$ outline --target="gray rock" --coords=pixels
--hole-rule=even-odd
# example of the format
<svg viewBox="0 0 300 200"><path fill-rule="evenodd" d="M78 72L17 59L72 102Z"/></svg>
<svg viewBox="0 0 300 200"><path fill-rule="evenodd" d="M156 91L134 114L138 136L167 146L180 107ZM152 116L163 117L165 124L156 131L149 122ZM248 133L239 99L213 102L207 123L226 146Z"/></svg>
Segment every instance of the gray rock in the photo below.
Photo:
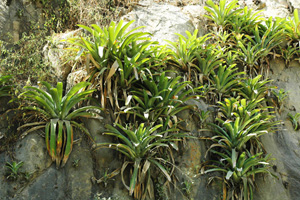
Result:
<svg viewBox="0 0 300 200"><path fill-rule="evenodd" d="M208 26L208 21L206 17L204 17L204 15L206 12L203 5L187 5L182 8L182 12L188 16L189 16L192 21L195 28L198 29L198 34L199 36L203 36L208 33L207 24Z"/></svg>
<svg viewBox="0 0 300 200"><path fill-rule="evenodd" d="M131 28L135 28L141 26L147 26L144 28L138 30L141 31L149 32L154 35L152 36L153 41L158 41L162 44L166 44L164 38L172 41L176 41L178 37L175 33L178 33L186 36L185 31L194 32L195 28L192 21L189 16L183 13L180 8L172 5L152 3L149 7L138 7L133 11L122 17L124 20L128 21L135 20Z"/></svg>
<svg viewBox="0 0 300 200"><path fill-rule="evenodd" d="M5 152L0 154L0 200L2 200L6 199L9 195L10 186L8 182L7 181L6 176L6 172L7 168L5 167L5 163L9 161L9 159L5 153Z"/></svg>
<svg viewBox="0 0 300 200"><path fill-rule="evenodd" d="M69 190L68 188L68 184L66 179L65 174L66 173L64 169L56 170L54 164L53 166L45 170L38 178L15 197L14 200L25 200L29 199L36 200L42 199L45 200L51 200L55 199L59 200L66 199L72 199L68 195Z"/></svg>
<svg viewBox="0 0 300 200"><path fill-rule="evenodd" d="M289 95L283 104L283 108L279 116L277 113L277 120L282 120L283 124L279 127L279 131L275 133L265 135L261 137L262 142L266 150L275 160L272 161L273 166L273 173L279 178L278 180L268 175L265 179L258 179L258 186L259 190L257 190L255 199L262 200L270 200L293 199L299 198L300 194L298 187L300 183L300 150L299 146L300 136L298 132L294 131L291 122L287 118L288 113L300 112L299 95L299 86L300 88L299 76L300 70L299 63L293 61L292 67L284 68L284 62L280 60L271 61L271 70L274 72L270 74L270 78L274 80L273 84L281 88L285 89L285 91L289 91Z"/></svg>
<svg viewBox="0 0 300 200"><path fill-rule="evenodd" d="M18 191L16 196L12 199L20 200L27 199L37 200L44 199L42 200L65 199L76 200L87 199L91 199L92 193L92 186L91 178L94 176L93 171L93 162L89 145L83 141L78 144L74 144L72 152L66 165L62 168L56 169L54 164L50 167L46 168L38 173L33 180L22 189ZM27 160L24 164L31 162L33 160ZM31 139L28 143L33 143Z"/></svg>
<svg viewBox="0 0 300 200"><path fill-rule="evenodd" d="M66 84L66 91L69 91L73 86L82 81L83 78L87 76L87 74L86 70L82 69L78 69L78 70L70 72L67 77Z"/></svg>
<svg viewBox="0 0 300 200"><path fill-rule="evenodd" d="M67 43L66 41L62 42L64 40L74 37L75 34L78 33L79 29L74 31L68 32L61 34L57 34L52 36L51 41L49 41L43 49L43 53L45 58L44 60L49 63L51 67L51 71L59 81L66 81L68 76L72 69L72 67L69 63L69 65L64 65L64 62L66 62L66 59L62 57L66 54L66 50L63 48L66 48Z"/></svg>
<svg viewBox="0 0 300 200"><path fill-rule="evenodd" d="M93 160L91 152L90 147L85 141L80 142L77 146L77 144L75 144L74 148L66 165L64 168L66 171L66 175L67 181L64 183L68 183L68 188L71 192L70 193L70 199L75 200L87 199L91 199L92 193L92 189L93 185L91 181L91 179L94 175L93 167ZM76 166L76 164L77 160L78 162Z"/></svg>
<svg viewBox="0 0 300 200"><path fill-rule="evenodd" d="M24 31L28 30L28 24L32 22L33 23L42 25L43 18L41 16L40 18L41 12L41 8L37 8L34 2L25 1L21 0L16 0L10 1L2 0L4 1L0 1L0 39L6 41L13 42L17 42ZM6 2L11 2L8 6ZM11 34L12 38L8 36Z"/></svg>
<svg viewBox="0 0 300 200"><path fill-rule="evenodd" d="M89 130L96 143L101 143L114 142L114 138L107 135L103 135L103 132L106 130L105 125L108 124L112 124L109 115L106 115L102 120L90 119L86 121L86 126ZM107 169L108 168L113 169L118 167L116 166L112 166L112 162L116 159L117 159L116 152L115 150L106 148L101 148L103 149L98 149L92 152L95 159L96 165L100 173Z"/></svg>
<svg viewBox="0 0 300 200"><path fill-rule="evenodd" d="M294 8L298 9L298 13L299 12L300 6L300 2L297 0L287 0L289 3L290 1L290 3Z"/></svg>
<svg viewBox="0 0 300 200"><path fill-rule="evenodd" d="M46 169L50 166L52 162L50 157L46 148L45 141L37 132L33 133L30 133L22 140L17 143L15 153L16 151L16 159L24 162L22 169L27 172L30 173L35 174L33 173L38 173ZM39 133L44 134L42 131Z"/></svg>

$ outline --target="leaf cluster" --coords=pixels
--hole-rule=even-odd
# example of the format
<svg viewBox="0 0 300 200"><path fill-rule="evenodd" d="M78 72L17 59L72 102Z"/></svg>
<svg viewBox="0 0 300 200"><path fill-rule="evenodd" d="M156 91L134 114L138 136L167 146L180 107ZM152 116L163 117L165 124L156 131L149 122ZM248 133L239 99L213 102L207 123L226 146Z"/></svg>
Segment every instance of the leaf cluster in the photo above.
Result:
<svg viewBox="0 0 300 200"><path fill-rule="evenodd" d="M53 161L56 161L57 167L65 165L72 150L73 142L73 127L77 127L91 137L88 131L81 125L75 121L76 118L81 117L89 117L87 118L95 117L95 113L88 112L88 110L96 109L100 108L96 106L82 106L77 109L73 109L77 104L89 99L91 98L87 96L94 92L94 90L88 90L82 91L82 89L86 87L91 83L83 82L79 83L71 88L64 96L63 93L63 84L59 81L56 87L52 87L48 82L41 82L43 86L45 86L46 90L31 86L24 86L25 91L18 96L31 104L27 106L22 106L22 109L29 110L39 114L42 120L39 122L27 123L17 129L34 126L22 134L25 135L30 132L43 128L45 128L45 138L47 149Z"/></svg>
<svg viewBox="0 0 300 200"><path fill-rule="evenodd" d="M161 46L156 42L150 41L150 33L138 32L141 27L126 31L134 21L125 24L121 21L117 24L113 22L108 27L103 29L96 25L86 26L78 25L89 33L85 37L68 39L68 41L75 45L78 56L83 56L87 61L89 75L84 79L92 82L89 88L98 89L101 106L105 109L110 109L114 111L112 116L117 127L108 126L105 134L114 136L118 138L118 143L99 143L94 145L94 149L103 148L112 148L126 156L129 161L125 161L121 170L121 176L126 168L130 167L134 169L130 176L130 183L129 187L123 179L124 186L129 190L129 194L138 199L144 199L153 186L151 173L152 167L157 167L165 176L167 181L171 181L172 170L168 169L174 164L170 147L178 151L177 142L188 135L178 133L177 126L178 120L175 114L193 107L185 104L188 100L200 98L199 92L202 87L192 87L190 81L183 81L182 76L171 77L173 72L164 69L171 63L179 66L183 63L179 61L182 55L189 54L188 51L175 53L165 46ZM189 34L190 39L181 37L180 51L186 48L197 51L207 38L197 39L197 30L193 35ZM186 62L192 63L196 56L192 53L186 58ZM160 155L163 151L170 152L167 160ZM177 49L177 44L169 41L170 46ZM177 61L169 58L178 57Z"/></svg>
<svg viewBox="0 0 300 200"><path fill-rule="evenodd" d="M9 96L10 96L10 92L11 93L13 88L12 83L12 76L9 75L3 76L1 74L0 79L0 97Z"/></svg>

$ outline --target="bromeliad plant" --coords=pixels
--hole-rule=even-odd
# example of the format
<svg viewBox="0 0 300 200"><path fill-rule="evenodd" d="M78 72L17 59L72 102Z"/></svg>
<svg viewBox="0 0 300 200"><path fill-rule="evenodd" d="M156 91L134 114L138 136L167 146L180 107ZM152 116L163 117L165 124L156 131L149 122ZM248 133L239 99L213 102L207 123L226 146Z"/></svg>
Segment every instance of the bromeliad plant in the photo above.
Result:
<svg viewBox="0 0 300 200"><path fill-rule="evenodd" d="M296 46L299 44L292 44L294 45L289 45L285 48L280 47L280 52L282 53L280 53L282 57L285 61L285 66L288 67L290 63L293 59L299 52L299 47ZM298 58L297 60L299 60Z"/></svg>
<svg viewBox="0 0 300 200"><path fill-rule="evenodd" d="M165 75L165 71L162 74L153 76L153 79L148 79L144 80L141 89L133 90L129 100L123 110L124 113L129 113L135 115L143 122L149 124L153 122L157 122L158 119L162 119L162 123L165 125L169 122L170 118L175 115L179 112L193 107L190 105L184 105L184 103L190 99L194 98L198 99L202 96L196 94L201 87L197 88L190 88L190 82L186 81L180 82L181 78L180 75L173 79ZM132 104L129 103L131 100Z"/></svg>
<svg viewBox="0 0 300 200"><path fill-rule="evenodd" d="M278 108L278 112L281 113L281 112L283 105L284 100L288 97L288 92L281 88L282 89L276 90L272 90L273 95L275 96L275 100L273 100L274 105Z"/></svg>
<svg viewBox="0 0 300 200"><path fill-rule="evenodd" d="M245 47L244 42L238 41L238 46L240 50L241 51L237 51L238 56L239 54L239 59L244 65L244 70L246 73L248 68L249 69L251 74L254 72L252 71L256 72L256 76L258 73L259 68L260 70L260 65L259 60L267 56L269 52L268 52L259 45L261 44L255 44L255 45L250 42L249 41Z"/></svg>
<svg viewBox="0 0 300 200"><path fill-rule="evenodd" d="M198 73L200 73L200 81L203 85L204 81L205 78L205 80L209 80L209 76L213 71L215 69L220 65L224 63L224 61L223 59L225 55L223 55L223 50L216 47L217 46L211 45L209 46L199 54L196 55L197 59L197 65Z"/></svg>
<svg viewBox="0 0 300 200"><path fill-rule="evenodd" d="M232 29L235 33L239 33L244 34L242 33L249 34L255 27L255 26L261 23L263 19L261 15L259 15L261 11L256 12L252 12L252 9L249 9L249 11L247 6L245 6L241 14L235 15L233 16L233 20L228 22L231 24Z"/></svg>
<svg viewBox="0 0 300 200"><path fill-rule="evenodd" d="M238 152L245 150L247 142L252 139L257 140L260 136L273 131L273 126L277 124L272 123L266 120L256 120L260 118L260 114L259 114L246 121L238 117L234 120L236 121L228 120L224 121L220 119L216 120L221 124L219 125L210 123L209 126L213 127L213 131L218 135L212 137L212 140L219 144L225 149L231 149L235 148ZM215 146L212 144L211 148ZM252 144L249 146L253 146Z"/></svg>
<svg viewBox="0 0 300 200"><path fill-rule="evenodd" d="M299 123L300 113L295 113L297 114L293 115L289 113L288 114L288 118L291 122L295 131L297 131L299 128Z"/></svg>
<svg viewBox="0 0 300 200"><path fill-rule="evenodd" d="M246 74L243 72L237 72L238 69L235 64L228 66L224 65L220 65L218 68L218 70L216 74L214 71L211 72L210 81L212 85L212 90L219 96L218 99L220 102L224 95L228 95L230 93L231 89L235 88L242 79L240 76Z"/></svg>
<svg viewBox="0 0 300 200"><path fill-rule="evenodd" d="M15 161L11 162L13 163L6 162L6 166L8 170L9 168L9 175L7 177L7 179L13 178L11 179L15 180L19 177L20 173L19 169L23 166L24 162L22 161L18 162L18 163Z"/></svg>
<svg viewBox="0 0 300 200"><path fill-rule="evenodd" d="M220 106L218 114L218 117L224 121L224 120L229 121L236 121L237 118L239 118L241 124L247 123L250 119L252 121L246 126L249 127L253 124L260 122L264 122L264 125L259 128L262 130L264 129L269 131L270 132L275 130L271 128L279 122L274 122L271 120L275 117L274 116L272 112L268 112L268 109L273 107L265 107L261 106L261 102L262 103L264 99L257 100L253 99L252 101L244 99L238 100L234 98L229 98L231 99L227 99L223 100L226 102L219 102Z"/></svg>
<svg viewBox="0 0 300 200"><path fill-rule="evenodd" d="M92 81L91 88L97 88L100 92L101 104L104 109L108 107L107 99L109 99L112 108L118 111L119 107L119 100L124 98L119 98L126 89L130 87L132 83L140 79L143 74L149 74L151 66L149 63L153 63L153 59L151 57L155 48L150 46L157 44L157 42L150 42L149 33L141 32L137 32L137 30L143 27L136 28L130 31L126 32L127 28L135 21L132 21L124 25L122 19L117 25L112 21L109 27L103 29L93 23L92 28L82 25L78 26L91 33L91 38L90 39L86 37L69 39L68 41L80 48L74 49L79 52L78 57L84 54L86 58L91 60L92 66L88 68L89 75L84 79Z"/></svg>
<svg viewBox="0 0 300 200"><path fill-rule="evenodd" d="M223 172L223 199L242 200L253 200L253 193L255 185L255 175L260 174L264 174L266 173L271 174L269 171L269 160L270 160L268 156L264 157L262 156L263 152L254 155L244 152L240 153L233 148L230 152L230 150L223 153L217 151L211 150L211 152L217 155L221 158L220 161L214 160L212 161L214 164L207 166L211 169L206 170L205 173L214 172Z"/></svg>
<svg viewBox="0 0 300 200"><path fill-rule="evenodd" d="M10 93L12 89L11 83L12 77L8 75L4 76L0 75L0 97L9 96L10 96Z"/></svg>
<svg viewBox="0 0 300 200"><path fill-rule="evenodd" d="M122 125L116 124L117 128L109 125L106 126L107 130L104 134L117 137L120 141L120 143L99 143L94 145L94 149L105 148L109 148L114 149L126 156L129 160L123 163L121 171L122 181L124 185L129 191L130 195L134 194L135 199L145 199L148 191L151 199L153 199L151 188L153 188L151 177L151 173L154 167L158 168L170 183L171 181L172 170L168 172L167 168L174 164L169 162L158 155L159 148L163 148L164 151L168 151L171 147L178 150L177 145L173 142L181 140L181 138L186 135L178 133L176 129L170 129L166 131L160 131L162 125L150 126L146 126L142 122L137 128L133 127L123 127ZM124 172L131 164L133 170L130 176L130 182L129 187L125 182ZM172 132L172 133L165 136L167 132ZM173 158L169 159L173 161Z"/></svg>
<svg viewBox="0 0 300 200"><path fill-rule="evenodd" d="M254 78L248 78L240 82L239 85L241 86L238 90L238 94L247 99L248 100L258 100L265 97L271 88L273 88L273 87L266 85L272 81L267 79L261 80L262 76L263 75L259 75Z"/></svg>
<svg viewBox="0 0 300 200"><path fill-rule="evenodd" d="M43 128L45 128L45 140L47 149L53 161L56 161L57 167L64 166L67 161L72 150L73 142L73 127L78 128L88 135L92 139L87 129L75 121L76 118L81 117L96 117L96 114L87 111L90 110L99 110L100 108L96 106L85 106L75 109L76 105L91 98L87 97L95 91L93 90L82 90L91 83L81 82L74 86L63 96L63 84L59 81L56 87L52 87L48 82L42 82L42 85L46 87L46 90L31 86L25 86L24 89L27 90L19 95L27 101L31 103L31 105L22 107L22 109L30 110L36 112L41 117L42 121L40 122L35 122L26 124L18 128L19 129L26 127L35 126L24 133L24 135L30 132Z"/></svg>
<svg viewBox="0 0 300 200"><path fill-rule="evenodd" d="M236 9L240 6L237 5L238 1L239 0L234 0L228 3L227 4L226 0L220 0L219 5L215 4L212 0L209 0L205 3L210 7L205 6L204 8L207 12L208 10L209 15L204 15L209 19L210 19L215 22L214 23L218 25L219 29L221 28L225 30L226 29L228 25L230 25L233 20L234 15L236 15L240 13L242 9Z"/></svg>
<svg viewBox="0 0 300 200"><path fill-rule="evenodd" d="M175 63L173 64L180 69L185 72L188 72L188 79L190 82L191 78L192 68L196 68L199 72L198 66L195 65L195 61L196 55L203 51L202 48L205 42L209 39L208 35L198 38L197 33L198 33L198 29L196 29L193 34L193 35L188 31L186 31L187 37L187 38L184 36L180 34L175 34L178 35L179 42L174 42L167 40L165 40L169 43L170 55L172 56L170 60L171 63Z"/></svg>
<svg viewBox="0 0 300 200"><path fill-rule="evenodd" d="M296 42L297 44L300 38L300 22L299 18L298 11L299 10L295 9L293 15L294 17L291 19L290 17L286 24L285 22L285 24L288 38L292 44L293 43Z"/></svg>
<svg viewBox="0 0 300 200"><path fill-rule="evenodd" d="M253 100L230 98L229 99L225 98L223 102L218 102L219 106L219 112L218 114L219 118L224 119L235 120L236 116L247 120L256 115L263 112L267 114L266 110L271 107L264 107L260 106L260 105L264 99L262 98L258 100L253 99ZM259 120L260 120L264 118L259 118Z"/></svg>

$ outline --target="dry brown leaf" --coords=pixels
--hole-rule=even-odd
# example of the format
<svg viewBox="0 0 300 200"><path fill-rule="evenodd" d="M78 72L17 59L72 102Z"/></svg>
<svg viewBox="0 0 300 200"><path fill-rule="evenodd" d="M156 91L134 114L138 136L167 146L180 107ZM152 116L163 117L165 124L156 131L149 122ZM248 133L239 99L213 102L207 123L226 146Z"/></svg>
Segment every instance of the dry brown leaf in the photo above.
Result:
<svg viewBox="0 0 300 200"><path fill-rule="evenodd" d="M118 60L116 60L111 67L111 68L108 75L106 79L106 81L110 79L111 79L111 78L115 73L119 66L118 62L116 61Z"/></svg>

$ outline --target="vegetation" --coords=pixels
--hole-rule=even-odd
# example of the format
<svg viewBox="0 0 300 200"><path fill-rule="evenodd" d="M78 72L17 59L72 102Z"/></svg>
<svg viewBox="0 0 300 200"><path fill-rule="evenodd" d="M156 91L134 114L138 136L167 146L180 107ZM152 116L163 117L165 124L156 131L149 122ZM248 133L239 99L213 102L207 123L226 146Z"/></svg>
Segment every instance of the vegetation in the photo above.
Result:
<svg viewBox="0 0 300 200"><path fill-rule="evenodd" d="M292 123L294 129L296 132L299 128L299 123L300 113L295 113L297 114L293 115L289 113L288 114L288 118Z"/></svg>
<svg viewBox="0 0 300 200"><path fill-rule="evenodd" d="M120 111L120 106L124 105L124 102L119 102L120 99L127 99L128 93L123 91L131 87L132 84L145 76L148 72L149 68L150 56L152 52L152 48L146 49L157 42L150 42L148 37L150 33L136 32L140 27L125 33L126 29L134 22L130 22L123 26L123 21L120 21L117 26L113 21L108 28L101 29L100 27L94 24L92 29L86 26L78 25L89 32L92 37L91 39L82 37L81 39L75 38L69 39L69 42L83 49L75 49L81 54L82 53L90 58L92 62L92 67L88 69L89 74L86 79L92 82L91 86L94 88L100 88L101 104L103 108L108 108L108 102L106 102L105 94L109 94L109 100L111 108L116 111ZM138 42L144 40L142 43Z"/></svg>
<svg viewBox="0 0 300 200"><path fill-rule="evenodd" d="M211 161L215 164L208 166L212 169L206 170L206 173L219 171L224 173L223 179L223 183L226 187L232 189L229 193L225 188L223 195L223 197L234 199L253 199L254 181L255 175L263 173L269 173L269 166L268 157L262 157L263 152L254 155L244 152L240 154L233 148L231 152L223 153L216 151L212 150L211 152L216 154L221 157L221 161Z"/></svg>
<svg viewBox="0 0 300 200"><path fill-rule="evenodd" d="M282 88L278 90L272 90L273 95L275 96L275 100L273 100L274 105L278 108L278 112L280 113L282 109L284 100L288 97L288 92L287 92L283 89Z"/></svg>
<svg viewBox="0 0 300 200"><path fill-rule="evenodd" d="M12 85L11 85L12 83L11 78L12 80L12 76L6 75L8 76L0 76L0 97L9 96L10 96L10 94L12 91Z"/></svg>
<svg viewBox="0 0 300 200"><path fill-rule="evenodd" d="M23 87L26 91L20 94L20 97L24 97L24 101L28 101L29 105L27 106L23 106L22 109L30 110L36 112L40 117L41 121L25 124L18 129L33 126L35 126L24 133L25 134L34 131L38 129L45 128L45 138L47 149L53 161L56 161L57 167L65 165L72 150L73 142L73 127L77 127L85 133L92 139L88 131L80 124L73 119L80 117L95 117L95 114L86 111L93 109L100 109L96 106L84 106L71 111L77 103L81 103L85 100L89 99L88 95L94 92L94 90L79 91L81 90L89 85L91 83L81 82L74 86L63 96L63 85L60 81L55 88L45 81L41 83L46 87L46 91L37 87L27 86Z"/></svg>
<svg viewBox="0 0 300 200"><path fill-rule="evenodd" d="M178 149L174 141L178 141L178 138L183 137L185 134L167 134L165 133L177 131L176 129L170 129L166 131L161 131L160 129L163 125L149 126L145 127L145 123L141 123L137 128L133 127L123 127L122 125L116 124L117 127L121 129L121 131L112 126L107 125L108 130L105 134L114 136L120 139L121 143L101 143L93 145L96 149L101 148L111 148L116 150L125 155L130 161L124 162L121 171L122 179L123 183L128 190L130 195L134 194L135 199L146 199L147 190L151 199L152 197L152 191L148 191L152 184L151 177L152 166L156 167L161 171L168 181L171 181L172 170L170 173L165 166L170 165L168 162L158 155L158 148L164 148L164 151L168 151L168 148L172 147ZM133 166L133 171L130 177L130 182L129 186L125 183L124 172L129 164Z"/></svg>
<svg viewBox="0 0 300 200"><path fill-rule="evenodd" d="M9 176L8 174L7 179L11 179L16 180L20 175L19 169L23 166L24 162L22 161L18 162L18 163L15 161L11 162L13 163L7 162L6 161L6 166L9 171Z"/></svg>
<svg viewBox="0 0 300 200"><path fill-rule="evenodd" d="M103 19L108 26L95 25L94 20L86 21L81 18L79 27L85 32L79 37L75 37L68 40L76 54L76 58L85 61L87 76L67 92L63 91L63 85L60 81L54 88L50 83L43 81L39 88L30 86L30 81L19 96L23 100L21 108L35 114L36 121L25 124L19 128L32 127L23 134L39 129L45 129L45 139L48 152L57 167L65 165L71 152L73 143L73 127L79 128L92 139L93 149L108 148L116 150L125 157L120 172L124 186L135 199L154 198L154 185L158 173L165 182L175 181L174 173L175 163L172 150L180 151L181 147L180 142L190 137L194 133L186 133L177 114L190 108L199 121L199 128L207 130L213 134L211 138L206 137L209 147L207 154L209 158L201 168L206 173L219 172L212 176L223 180L223 199L253 199L256 174L270 174L270 158L266 153L260 140L260 136L275 132L279 122L274 120L273 106L268 106L268 97L272 92L274 105L281 112L284 100L289 96L282 88L277 90L271 85L272 81L267 78L271 55L277 55L286 59L286 65L299 54L299 18L296 9L293 19L264 19L259 12L254 12L246 7L240 8L237 0L229 2L221 0L217 6L212 0L208 0L205 9L207 13L206 17L214 23L209 28L216 26L215 30L202 37L197 37L198 29L194 33L186 32L187 37L178 34L178 42L168 41L168 45L162 46L150 39L151 34L139 31L141 27L128 31L133 21L125 24L122 20L118 23L110 22L108 18ZM101 110L94 104L99 104L114 121L114 125L107 125L104 134L116 138L113 142L95 143L86 128L76 120L81 117L96 117L91 111ZM38 55L31 60L16 61L22 54L5 51L2 55L2 65L19 66L28 79L45 80L37 75L47 67ZM18 79L21 74L15 73L16 66L11 72L12 76L7 76L1 70L0 89L0 97L15 93L11 91L11 79ZM216 109L210 112L197 109L190 101L199 99L215 105ZM50 30L60 30L59 24L71 20L67 18L48 20ZM299 113L288 115L296 131L299 127ZM6 164L12 170L11 177L17 176L21 163ZM106 183L108 179L118 174L119 169L109 174L105 173L103 177L97 181ZM188 197L191 193L192 182L184 180L184 190ZM33 75L26 67L39 62L37 74ZM115 11L115 2L110 1L106 5L106 9ZM68 11L76 13L72 4L67 4ZM73 167L78 166L79 160L74 160ZM30 55L29 46L26 46L26 54ZM76 6L79 10L82 5L80 1ZM95 1L90 0L91 5L96 5ZM281 42L287 39L287 46ZM211 123L205 122L212 117ZM173 71L175 65L177 73ZM93 105L90 100L95 100ZM48 1L42 1L46 5ZM97 97L97 101L91 97ZM91 9L96 12L97 8Z"/></svg>

